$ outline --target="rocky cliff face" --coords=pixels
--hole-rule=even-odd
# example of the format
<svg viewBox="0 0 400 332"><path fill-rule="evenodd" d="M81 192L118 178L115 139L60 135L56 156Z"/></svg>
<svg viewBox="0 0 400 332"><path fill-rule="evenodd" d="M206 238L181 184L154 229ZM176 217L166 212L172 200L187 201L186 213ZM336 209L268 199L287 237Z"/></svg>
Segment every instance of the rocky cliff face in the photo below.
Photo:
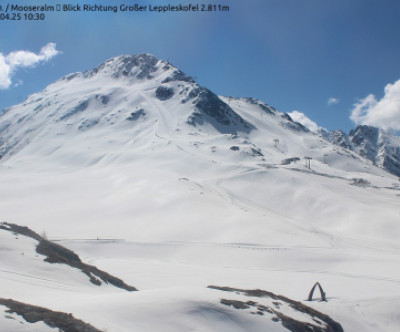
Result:
<svg viewBox="0 0 400 332"><path fill-rule="evenodd" d="M349 136L340 130L336 130L323 134L331 143L353 151L370 160L375 164L380 167L395 175L400 176L400 137L394 135L386 131L372 126L361 125L350 131Z"/></svg>

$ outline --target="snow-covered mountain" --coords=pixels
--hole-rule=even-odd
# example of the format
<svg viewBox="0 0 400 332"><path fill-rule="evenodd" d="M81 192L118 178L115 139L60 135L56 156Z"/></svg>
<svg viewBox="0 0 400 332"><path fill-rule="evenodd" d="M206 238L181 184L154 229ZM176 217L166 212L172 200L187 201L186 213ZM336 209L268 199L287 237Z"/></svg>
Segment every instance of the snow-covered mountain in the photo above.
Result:
<svg viewBox="0 0 400 332"><path fill-rule="evenodd" d="M340 130L333 131L325 134L329 141L340 146L354 151L370 160L376 165L395 175L400 176L400 137L373 126L359 125L347 135Z"/></svg>
<svg viewBox="0 0 400 332"><path fill-rule="evenodd" d="M108 136L111 132L113 137L129 142L133 137L144 136L148 139L155 137L185 137L192 135L215 137L222 134L234 136L240 132L242 137L246 137L252 132L257 131L256 125L260 117L265 116L264 125L277 126L296 132L308 132L301 124L293 122L290 117L255 99L220 98L208 89L200 86L189 77L170 64L147 54L132 56L122 56L111 59L92 71L68 75L39 93L29 96L24 103L3 111L0 130L1 137L0 154L4 160L22 150L31 149L38 150L36 145L42 145L43 141L56 139L61 142L69 140L64 137L79 137L79 139L97 136ZM240 108L251 109L252 116L259 117L254 124L249 121L255 121L239 111ZM274 128L277 135L284 133L278 128ZM87 162L92 162L94 156L88 156ZM251 150L252 144L247 142L247 150Z"/></svg>
<svg viewBox="0 0 400 332"><path fill-rule="evenodd" d="M62 312L68 312L100 329L112 331L185 331L196 328L200 331L259 331L267 326L270 331L285 330L283 314L314 324L313 319L292 311L288 301L260 312L267 304L256 298L248 299L242 294L266 294L243 290L260 289L303 302L316 280L326 288L328 302L306 303L342 324L345 331L398 331L400 324L395 308L400 304L400 272L397 265L400 252L399 179L385 170L398 151L398 139L380 131L377 136L360 126L349 137L343 133L313 133L283 113L257 99L218 96L169 63L147 54L118 56L90 71L68 75L0 114L0 208L2 220L12 224L26 225L78 253L85 265L94 265L103 271L109 271L140 291L127 294L112 287L89 285L83 274L52 265L45 268L32 249L33 241L1 233L0 257L1 298L8 298ZM225 298L208 285L217 285L219 290L235 289L235 298ZM277 307L287 307L288 311L277 311Z"/></svg>
<svg viewBox="0 0 400 332"><path fill-rule="evenodd" d="M92 138L95 142L101 137L110 137L124 144L132 144L132 137L152 140L154 136L163 138L180 139L196 135L208 139L225 136L240 146L231 145L231 150L258 156L264 156L262 150L271 157L269 161L280 162L274 158L276 151L280 152L282 157L291 153L296 157L302 157L319 147L321 152L312 155L321 161L326 143L299 123L293 121L288 114L282 113L261 101L251 98L219 97L209 90L200 86L191 78L167 62L159 60L148 54L133 55L126 55L113 58L90 71L68 75L39 93L29 96L24 103L5 110L0 114L0 158L6 160L15 154L24 155L28 151L46 149L61 150L59 154L67 156L66 147L71 140L89 143ZM392 173L398 175L400 171L400 138L373 127L359 126L348 135L340 131L322 134L330 142L353 151ZM84 151L85 157L81 155L80 161L90 164L105 157L114 150L111 143L102 149L101 155L95 155ZM55 151L42 151L42 156L47 157ZM78 154L81 147L75 145L73 153ZM56 146L45 142L58 140ZM69 161L76 162L76 158L71 157ZM239 143L242 138L245 142Z"/></svg>

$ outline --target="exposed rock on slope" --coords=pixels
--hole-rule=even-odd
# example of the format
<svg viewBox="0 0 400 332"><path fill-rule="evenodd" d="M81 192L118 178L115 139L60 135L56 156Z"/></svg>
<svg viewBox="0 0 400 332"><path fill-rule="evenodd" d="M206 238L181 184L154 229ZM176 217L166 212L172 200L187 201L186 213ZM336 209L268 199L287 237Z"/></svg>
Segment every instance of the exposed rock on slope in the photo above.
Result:
<svg viewBox="0 0 400 332"><path fill-rule="evenodd" d="M386 131L372 126L361 125L358 126L347 135L340 130L336 130L326 134L327 139L334 144L353 151L370 160L376 165L395 175L400 176L400 138Z"/></svg>
<svg viewBox="0 0 400 332"><path fill-rule="evenodd" d="M50 327L59 329L59 331L70 332L102 332L100 330L87 323L75 318L73 315L61 312L53 311L49 309L8 299L0 298L0 305L6 306L8 308L7 313L15 313L23 317L28 323L35 323L41 321L48 325Z"/></svg>
<svg viewBox="0 0 400 332"><path fill-rule="evenodd" d="M265 315L269 315L273 321L279 322L290 331L295 332L305 332L309 331L320 332L343 332L342 326L328 316L314 309L307 306L302 303L274 293L258 289L254 290L247 290L227 287L213 286L208 286L209 288L221 291L233 293L253 299L251 300L225 299L221 299L221 304L232 306L237 309L248 309L252 314ZM267 304L254 301L255 298L267 299L272 302ZM304 315L304 319L299 319L299 313ZM283 310L284 306L288 306L291 310ZM306 317L311 320L307 321Z"/></svg>
<svg viewBox="0 0 400 332"><path fill-rule="evenodd" d="M36 248L37 253L46 256L45 262L65 264L75 268L79 269L88 276L91 282L96 285L100 286L103 283L100 281L114 285L116 287L129 291L138 291L135 287L127 285L124 281L97 268L98 267L83 263L77 254L70 250L62 246L45 239L27 227L3 222L5 223L0 224L0 229L1 229L32 238L39 242Z"/></svg>

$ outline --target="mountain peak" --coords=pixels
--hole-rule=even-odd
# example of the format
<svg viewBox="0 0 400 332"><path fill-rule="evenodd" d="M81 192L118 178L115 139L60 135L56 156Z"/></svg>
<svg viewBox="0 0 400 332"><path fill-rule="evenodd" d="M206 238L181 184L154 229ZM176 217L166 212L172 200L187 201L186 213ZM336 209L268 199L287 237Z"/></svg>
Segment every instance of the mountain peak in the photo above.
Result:
<svg viewBox="0 0 400 332"><path fill-rule="evenodd" d="M193 78L187 75L167 61L159 59L153 55L148 53L143 53L131 55L127 54L113 57L91 70L86 71L83 73L74 73L64 76L61 80L68 81L77 77L90 78L99 75L116 79L125 78L132 80L132 79L136 79L140 81L148 79L149 80L161 75L161 83L166 83L176 81L182 81L190 83L196 83Z"/></svg>
<svg viewBox="0 0 400 332"><path fill-rule="evenodd" d="M350 131L350 135L352 138L352 142L357 145L358 145L363 141L367 140L368 141L372 144L376 144L378 140L379 136L379 129L375 127L371 126L364 125L360 125L355 128L355 129Z"/></svg>
<svg viewBox="0 0 400 332"><path fill-rule="evenodd" d="M142 54L130 55L122 55L111 58L94 69L85 73L85 76L90 77L99 73L108 74L115 78L124 77L135 77L139 79L150 78L152 73L156 72L159 68L158 64L161 61L154 56L147 53Z"/></svg>
<svg viewBox="0 0 400 332"><path fill-rule="evenodd" d="M359 125L347 135L339 130L333 131L328 134L327 138L332 143L356 152L358 154L372 161L376 165L395 175L400 176L400 138L382 129L368 125Z"/></svg>
<svg viewBox="0 0 400 332"><path fill-rule="evenodd" d="M29 96L23 104L17 105L0 114L0 159L8 158L24 149L32 151L45 144L40 143L42 139L49 140L56 138L59 143L58 152L65 143L61 137L73 137L79 146L83 146L87 155L88 135L95 137L112 137L129 145L133 132L145 142L154 142L154 137L180 141L184 135L211 137L230 134L234 137L243 136L242 146L236 141L232 151L244 151L248 148L260 156L268 153L261 153L261 146L273 156L277 153L308 153L309 144L297 144L298 136L308 137L306 141L313 141L315 137L302 125L294 121L289 115L281 113L259 100L252 98L235 98L219 96L205 87L200 86L190 77L168 62L157 58L153 54L143 53L134 55L122 55L111 58L90 71L71 74L50 85L43 91ZM370 160L376 165L381 167L396 175L400 175L400 138L391 136L373 127L361 126L348 135L340 131L333 133L322 133L323 137ZM93 156L86 159L90 162L101 158L95 151ZM106 147L98 150L105 151ZM273 145L266 143L273 141Z"/></svg>

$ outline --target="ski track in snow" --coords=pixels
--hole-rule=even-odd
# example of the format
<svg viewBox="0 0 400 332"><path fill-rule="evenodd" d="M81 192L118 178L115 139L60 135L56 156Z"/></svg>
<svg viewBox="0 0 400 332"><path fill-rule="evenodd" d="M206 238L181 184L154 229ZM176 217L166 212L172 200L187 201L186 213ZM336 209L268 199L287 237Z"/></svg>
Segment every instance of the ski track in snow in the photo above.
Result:
<svg viewBox="0 0 400 332"><path fill-rule="evenodd" d="M227 248L236 250L253 251L294 251L298 252L304 250L308 253L315 251L319 252L322 249L330 249L325 247L267 247L254 244L247 245L245 244L228 244L222 243L218 244L214 243L185 243L181 242L159 243L145 243L147 244L123 241L120 243L128 248L131 246L139 246L143 245L146 246L167 247L174 246L177 251L184 251L191 247L204 248L204 251L208 251L214 247L217 248ZM299 273L322 274L342 276L352 278L400 283L400 279L386 278L388 277L349 273L333 272L332 270L306 269L280 269L266 268L248 267L247 270L252 271L256 270L280 272ZM151 261L156 262L178 262L173 260L152 258ZM70 244L76 241L73 240L65 239L59 240L60 243ZM91 257L89 262L94 262L103 257ZM220 266L221 268L228 269L237 269L233 266ZM145 260L149 260L144 257L136 257L133 259ZM78 242L89 243L84 240L78 240ZM110 242L110 244L115 243L117 242Z"/></svg>

